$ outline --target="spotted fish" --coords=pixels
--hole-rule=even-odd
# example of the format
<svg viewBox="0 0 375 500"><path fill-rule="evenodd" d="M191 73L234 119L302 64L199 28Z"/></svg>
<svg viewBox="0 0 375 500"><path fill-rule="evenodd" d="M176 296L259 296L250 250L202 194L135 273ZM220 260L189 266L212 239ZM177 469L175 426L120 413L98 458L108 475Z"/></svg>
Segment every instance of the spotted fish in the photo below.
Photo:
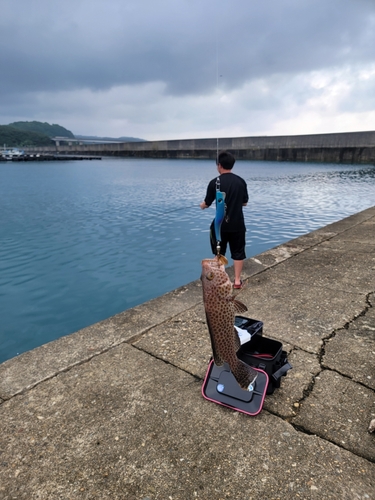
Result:
<svg viewBox="0 0 375 500"><path fill-rule="evenodd" d="M248 308L242 303L238 301L232 293L232 284L224 266L227 262L225 257L219 255L211 259L206 259L202 260L202 273L201 277L203 288L203 298L208 328L211 340L214 361L217 366L221 366L224 362L228 363L231 371L241 388L249 391L253 390L255 380L257 376L257 372L237 357L237 352L241 344L236 329L234 328L235 312L243 313Z"/></svg>

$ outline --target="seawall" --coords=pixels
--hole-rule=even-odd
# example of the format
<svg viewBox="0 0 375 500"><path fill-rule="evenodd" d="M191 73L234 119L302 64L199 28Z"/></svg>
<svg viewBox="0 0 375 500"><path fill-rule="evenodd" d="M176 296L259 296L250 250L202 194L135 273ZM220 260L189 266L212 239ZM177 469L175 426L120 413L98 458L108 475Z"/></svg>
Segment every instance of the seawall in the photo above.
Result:
<svg viewBox="0 0 375 500"><path fill-rule="evenodd" d="M356 164L368 164L375 163L375 131L360 132L286 136L219 138L219 149L227 149L233 152L238 159L248 160L271 161L314 162ZM28 153L33 154L37 153L87 155L145 158L177 158L212 159L216 157L217 145L217 138L197 139L137 142L102 144L84 144L80 143L64 144L58 143L57 146L25 148Z"/></svg>
<svg viewBox="0 0 375 500"><path fill-rule="evenodd" d="M212 351L203 307L201 281L197 280L158 298L0 364L0 500L152 500L299 499L334 500L375 499L375 433L368 432L369 423L375 416L375 206L246 260L243 275L246 285L238 298L249 308L246 316L264 321L263 335L281 342L293 367L273 394L266 397L263 411L253 418L205 400L201 394L202 383Z"/></svg>

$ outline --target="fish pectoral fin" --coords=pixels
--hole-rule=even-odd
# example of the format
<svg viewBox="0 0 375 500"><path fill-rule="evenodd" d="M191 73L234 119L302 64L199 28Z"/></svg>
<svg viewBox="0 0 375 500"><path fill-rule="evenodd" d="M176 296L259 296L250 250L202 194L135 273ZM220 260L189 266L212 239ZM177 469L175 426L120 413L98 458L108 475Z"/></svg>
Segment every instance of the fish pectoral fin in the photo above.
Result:
<svg viewBox="0 0 375 500"><path fill-rule="evenodd" d="M240 313L244 312L248 310L247 306L241 302L235 299L233 299L233 303L234 305L235 311Z"/></svg>

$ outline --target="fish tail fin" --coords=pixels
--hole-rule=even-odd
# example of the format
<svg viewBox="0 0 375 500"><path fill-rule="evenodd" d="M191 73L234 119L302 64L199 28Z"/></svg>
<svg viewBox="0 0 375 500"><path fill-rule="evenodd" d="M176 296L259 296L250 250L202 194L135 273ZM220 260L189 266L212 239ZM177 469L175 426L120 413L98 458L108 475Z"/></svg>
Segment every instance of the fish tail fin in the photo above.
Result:
<svg viewBox="0 0 375 500"><path fill-rule="evenodd" d="M257 371L250 366L243 362L237 358L237 361L234 367L230 367L233 375L242 389L250 391L254 390L254 384L256 379L258 375Z"/></svg>

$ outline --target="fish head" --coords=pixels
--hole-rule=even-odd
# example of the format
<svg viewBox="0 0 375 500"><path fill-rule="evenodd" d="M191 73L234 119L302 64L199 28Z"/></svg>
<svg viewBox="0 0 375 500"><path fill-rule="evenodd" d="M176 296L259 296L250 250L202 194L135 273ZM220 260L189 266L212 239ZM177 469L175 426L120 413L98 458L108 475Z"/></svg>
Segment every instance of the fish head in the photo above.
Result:
<svg viewBox="0 0 375 500"><path fill-rule="evenodd" d="M204 295L206 296L214 294L217 295L222 295L231 294L232 290L232 285L229 277L225 270L224 259L222 256L215 256L214 258L202 260L202 272L201 277Z"/></svg>

